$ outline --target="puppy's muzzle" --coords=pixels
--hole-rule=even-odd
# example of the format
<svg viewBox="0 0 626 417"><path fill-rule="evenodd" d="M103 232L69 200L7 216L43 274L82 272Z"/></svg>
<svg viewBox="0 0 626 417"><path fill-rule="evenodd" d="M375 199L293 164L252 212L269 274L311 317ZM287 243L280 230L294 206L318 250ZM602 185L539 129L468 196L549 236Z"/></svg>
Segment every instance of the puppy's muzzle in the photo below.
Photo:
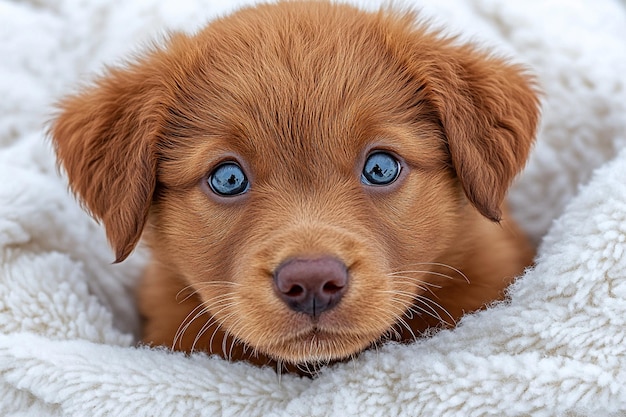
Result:
<svg viewBox="0 0 626 417"><path fill-rule="evenodd" d="M274 273L274 287L277 294L293 311L304 313L314 318L336 306L347 291L349 280L348 270L345 264L336 258L326 256L314 259L304 258L295 258L285 261L277 267Z"/></svg>

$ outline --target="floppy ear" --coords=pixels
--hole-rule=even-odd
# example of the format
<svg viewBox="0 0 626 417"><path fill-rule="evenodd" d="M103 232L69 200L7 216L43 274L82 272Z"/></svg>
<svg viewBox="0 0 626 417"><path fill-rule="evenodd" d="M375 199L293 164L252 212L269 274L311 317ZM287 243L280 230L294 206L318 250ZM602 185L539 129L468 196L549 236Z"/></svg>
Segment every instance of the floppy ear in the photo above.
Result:
<svg viewBox="0 0 626 417"><path fill-rule="evenodd" d="M408 14L404 19L399 31L394 30L387 41L410 75L417 84L416 88L434 108L440 121L449 151L451 162L468 200L486 217L494 221L499 221L501 213L500 207L510 184L515 176L524 166L535 137L539 114L539 102L534 80L523 68L470 46L458 44L458 39L445 37L436 32L431 32L427 25L415 26L415 14Z"/></svg>
<svg viewBox="0 0 626 417"><path fill-rule="evenodd" d="M484 216L494 221L499 221L501 213L500 207L512 180L525 164L535 136L539 113L539 104L537 94L534 90L534 80L520 67L468 47L448 45L447 56L434 57L431 75L425 79L431 102L438 112L447 142L452 164L468 199Z"/></svg>
<svg viewBox="0 0 626 417"><path fill-rule="evenodd" d="M159 129L159 89L154 80L158 80L159 74L148 74L142 65L137 64L128 68L110 70L93 85L85 89L78 94L65 99L59 104L60 112L50 131L59 162L68 174L71 189L93 216L103 222L109 242L116 252L116 263L124 260L134 248L140 238L148 213L155 187L156 163L155 144Z"/></svg>

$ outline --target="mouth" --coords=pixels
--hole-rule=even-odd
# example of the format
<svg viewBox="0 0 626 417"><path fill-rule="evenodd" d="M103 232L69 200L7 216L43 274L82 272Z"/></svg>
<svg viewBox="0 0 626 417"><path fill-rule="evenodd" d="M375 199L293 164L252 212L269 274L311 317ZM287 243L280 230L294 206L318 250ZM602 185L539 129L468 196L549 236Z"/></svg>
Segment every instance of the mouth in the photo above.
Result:
<svg viewBox="0 0 626 417"><path fill-rule="evenodd" d="M306 345L308 344L312 346L322 345L330 343L335 343L343 337L333 332L323 330L316 326L315 326L307 332L300 333L291 339L290 342L295 345Z"/></svg>
<svg viewBox="0 0 626 417"><path fill-rule="evenodd" d="M340 361L354 356L367 348L380 339L380 335L350 334L323 329L318 326L313 326L294 335L287 336L267 345L262 351L271 352L269 356L282 361L294 364L313 363L328 363Z"/></svg>

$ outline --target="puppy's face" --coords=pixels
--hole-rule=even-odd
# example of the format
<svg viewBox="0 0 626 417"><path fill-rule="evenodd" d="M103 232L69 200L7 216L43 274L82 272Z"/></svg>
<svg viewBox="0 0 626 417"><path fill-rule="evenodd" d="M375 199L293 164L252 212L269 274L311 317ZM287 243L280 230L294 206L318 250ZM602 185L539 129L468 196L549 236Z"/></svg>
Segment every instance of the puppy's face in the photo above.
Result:
<svg viewBox="0 0 626 417"><path fill-rule="evenodd" d="M447 163L448 159L441 132L427 105L411 102L411 90L403 85L401 77L391 71L372 85L371 78L341 70L319 75L322 87L311 81L309 90L293 95L302 79L274 78L272 69L279 63L274 64L256 78L258 68L250 66L250 75L239 69L236 76L263 80L278 90L270 99L253 84L238 85L231 93L210 94L200 100L207 108L229 108L219 115L223 126L211 124L200 108L181 109L198 123L190 130L198 133L176 139L177 143L160 150L162 163L157 167L158 191L151 214L149 237L156 259L179 270L223 327L251 347L289 361L341 357L364 348L387 331L413 301L412 295L420 291L420 277L400 279L392 274L407 270L427 270L452 240L463 196ZM350 84L340 101L333 97L340 85ZM385 98L386 89L402 93ZM220 85L233 85L234 80L223 80ZM251 102L247 108L239 104L247 98ZM234 97L226 104L224 97Z"/></svg>
<svg viewBox="0 0 626 417"><path fill-rule="evenodd" d="M213 24L195 36L173 35L166 47L151 52L125 69L112 70L93 87L65 100L53 133L59 159L67 171L72 187L95 216L103 221L119 261L131 252L147 223L146 236L157 263L185 286L190 286L213 321L246 346L275 358L293 363L342 358L362 350L390 330L417 300L441 280L431 268L451 253L470 204L489 219L498 220L500 204L510 180L525 162L536 124L536 100L524 76L513 66L413 28L413 16L400 17L391 13L367 14L342 5L288 3L245 10Z"/></svg>

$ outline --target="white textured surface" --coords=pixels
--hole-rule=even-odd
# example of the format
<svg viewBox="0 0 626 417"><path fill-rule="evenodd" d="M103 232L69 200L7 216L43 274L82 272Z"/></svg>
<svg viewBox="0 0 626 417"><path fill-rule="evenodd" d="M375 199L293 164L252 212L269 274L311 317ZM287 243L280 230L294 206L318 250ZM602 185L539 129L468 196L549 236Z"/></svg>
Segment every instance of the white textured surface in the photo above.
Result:
<svg viewBox="0 0 626 417"><path fill-rule="evenodd" d="M582 1L424 0L424 11L438 22L512 55L534 68L545 90L543 118L538 142L527 169L510 194L516 216L537 242L543 238L536 265L511 288L511 302L465 318L459 327L408 346L389 345L326 371L314 381L285 375L279 384L275 372L198 355L190 356L132 347L138 322L131 289L146 256L140 252L121 265L110 265L113 256L99 227L80 210L57 174L42 126L51 116L52 103L107 64L115 62L167 29L194 30L210 17L233 8L215 0L145 0L140 2L93 0L0 0L0 415L5 416L322 416L335 415L480 416L626 415L626 151L619 153L626 143L626 4L617 0Z"/></svg>

